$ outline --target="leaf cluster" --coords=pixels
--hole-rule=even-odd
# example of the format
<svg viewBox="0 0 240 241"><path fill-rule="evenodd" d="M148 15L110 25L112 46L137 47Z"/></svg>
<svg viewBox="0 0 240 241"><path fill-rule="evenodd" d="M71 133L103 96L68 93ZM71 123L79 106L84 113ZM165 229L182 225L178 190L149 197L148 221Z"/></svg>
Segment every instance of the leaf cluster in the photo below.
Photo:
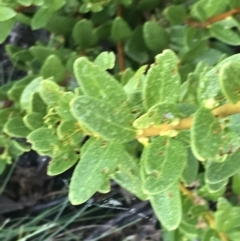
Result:
<svg viewBox="0 0 240 241"><path fill-rule="evenodd" d="M240 110L240 54L234 54L233 46L240 45L238 10L240 5L239 0L219 1L217 5L213 0L186 1L174 0L167 6L158 0L138 1L131 0L101 1L86 0L56 1L17 0L12 2L0 1L0 27L5 30L0 35L1 43L8 35L15 21L30 25L33 29L44 28L52 33L48 46L40 42L28 49L7 45L6 50L13 63L19 68L29 72L26 77L0 87L0 172L4 171L5 166L24 152L33 149L41 155L47 155L52 158L47 171L49 175L57 175L75 166L70 185L69 196L71 203L75 205L85 203L95 192L106 193L110 191L110 181L113 180L142 200L149 200L159 220L164 228L164 240L192 240L196 238L206 241L238 241L240 236L240 211L237 199L240 192L240 134L239 130ZM208 201L217 202L217 211L213 212L208 205ZM30 15L25 13L25 8L34 10ZM106 45L116 52L104 51ZM225 194L230 189L231 197L227 199Z"/></svg>

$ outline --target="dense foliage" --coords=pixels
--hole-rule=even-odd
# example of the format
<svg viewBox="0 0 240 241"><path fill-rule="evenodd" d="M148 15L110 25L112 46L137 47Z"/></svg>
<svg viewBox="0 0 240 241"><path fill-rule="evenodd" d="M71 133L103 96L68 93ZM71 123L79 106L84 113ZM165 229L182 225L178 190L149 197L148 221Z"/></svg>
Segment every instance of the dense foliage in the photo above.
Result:
<svg viewBox="0 0 240 241"><path fill-rule="evenodd" d="M240 241L240 208L239 204L240 186L240 54L235 54L240 41L240 0L195 0L190 1L180 0L165 1L157 0L18 0L12 1L0 0L0 42L4 41L17 21L28 25L34 30L43 28L50 32L50 39L47 46L40 42L28 49L10 45L6 45L6 51L16 67L28 72L25 78L7 83L0 88L0 173L4 171L6 165L23 153L33 149L41 155L46 155L52 158L48 168L48 175L57 175L76 165L70 184L69 197L72 204L80 204L86 202L95 192L106 193L110 191L110 180L113 180L142 200L149 200L164 230L165 241L194 240L199 239L203 241ZM217 203L217 209L212 208L210 203Z"/></svg>

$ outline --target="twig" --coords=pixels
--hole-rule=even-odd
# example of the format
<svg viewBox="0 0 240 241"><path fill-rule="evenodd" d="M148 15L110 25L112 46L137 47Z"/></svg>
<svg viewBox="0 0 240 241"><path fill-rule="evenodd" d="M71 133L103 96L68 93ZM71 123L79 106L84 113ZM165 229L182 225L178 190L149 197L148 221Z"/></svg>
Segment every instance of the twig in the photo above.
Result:
<svg viewBox="0 0 240 241"><path fill-rule="evenodd" d="M209 224L209 225L212 229L216 230L218 234L221 240L222 241L228 241L228 239L225 234L225 233L217 231L215 226L215 222L212 214L210 211L208 211L205 213L205 217ZM180 183L179 187L181 192L185 195L188 196L189 199L195 203L195 197L190 190L187 189L184 185Z"/></svg>
<svg viewBox="0 0 240 241"><path fill-rule="evenodd" d="M222 241L228 241L228 239L226 235L225 234L225 233L217 231L215 226L215 222L212 214L210 213L212 212L206 212L205 214L205 218L206 218L211 228L216 230L219 236Z"/></svg>
<svg viewBox="0 0 240 241"><path fill-rule="evenodd" d="M167 132L173 130L179 131L182 130L190 129L193 121L193 116L192 116L179 120L179 122L174 124L170 123L171 124L164 123L159 126L153 126L145 129L139 130L136 138L138 139L151 136L163 135ZM217 118L219 119L235 114L240 113L240 102L236 103L238 104L234 104L228 103L213 110L212 111L213 115Z"/></svg>
<svg viewBox="0 0 240 241"><path fill-rule="evenodd" d="M123 72L125 69L125 61L124 57L123 42L121 41L120 40L117 44L117 52L118 58L119 68L120 72Z"/></svg>
<svg viewBox="0 0 240 241"><path fill-rule="evenodd" d="M237 9L233 9L221 14L215 16L211 18L206 21L201 23L202 22L197 22L193 20L189 19L187 19L186 24L193 27L202 28L206 28L210 25L214 24L216 22L226 19L226 18L237 14L240 13L240 8L235 8Z"/></svg>
<svg viewBox="0 0 240 241"><path fill-rule="evenodd" d="M189 197L188 198L194 202L195 202L195 197L193 193L189 190L181 183L180 182L179 187L180 191L185 195Z"/></svg>

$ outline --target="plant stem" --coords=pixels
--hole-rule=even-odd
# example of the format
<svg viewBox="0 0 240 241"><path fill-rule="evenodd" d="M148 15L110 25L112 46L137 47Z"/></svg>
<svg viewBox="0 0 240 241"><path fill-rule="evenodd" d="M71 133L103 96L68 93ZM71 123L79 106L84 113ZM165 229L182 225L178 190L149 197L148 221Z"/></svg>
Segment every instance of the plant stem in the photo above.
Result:
<svg viewBox="0 0 240 241"><path fill-rule="evenodd" d="M123 42L121 41L120 40L117 44L117 52L118 58L119 68L120 72L123 72L125 69L125 61L124 57Z"/></svg>
<svg viewBox="0 0 240 241"><path fill-rule="evenodd" d="M178 124L174 124L170 123L171 124L164 123L159 126L152 126L148 128L139 131L136 138L138 139L146 137L161 135L163 135L167 132L173 130L179 131L182 130L190 129L192 125L194 116L192 116L179 120ZM217 118L219 119L235 114L240 113L240 101L235 104L228 103L213 110L212 111L213 115Z"/></svg>
<svg viewBox="0 0 240 241"><path fill-rule="evenodd" d="M210 227L215 230L217 231L219 236L221 240L222 241L228 241L228 239L225 234L226 233L220 232L217 230L216 230L215 223L212 213L209 211L208 210L205 214L205 217L208 222ZM180 183L179 187L181 192L185 195L188 196L189 199L195 203L195 199L196 199L193 193L189 190L181 183Z"/></svg>
<svg viewBox="0 0 240 241"><path fill-rule="evenodd" d="M189 197L188 198L194 202L195 202L195 197L193 193L189 190L181 183L180 182L179 187L180 191L185 195Z"/></svg>
<svg viewBox="0 0 240 241"><path fill-rule="evenodd" d="M229 17L237 14L240 13L240 8L235 8L237 9L232 9L226 12L215 16L211 18L206 21L201 23L202 22L197 22L193 20L189 19L186 22L186 24L193 27L202 28L206 28L211 25L215 23L216 22L223 20Z"/></svg>

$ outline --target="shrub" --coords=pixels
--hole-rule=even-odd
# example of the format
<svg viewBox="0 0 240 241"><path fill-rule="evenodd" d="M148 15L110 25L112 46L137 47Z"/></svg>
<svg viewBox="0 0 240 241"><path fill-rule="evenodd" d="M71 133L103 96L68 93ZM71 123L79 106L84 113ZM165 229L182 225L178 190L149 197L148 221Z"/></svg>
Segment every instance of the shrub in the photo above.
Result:
<svg viewBox="0 0 240 241"><path fill-rule="evenodd" d="M239 25L240 2L235 0L224 1L203 0L195 1L174 0L167 2L155 0L117 0L113 1L73 0L69 1L17 0L10 4L3 0L0 6L0 41L5 41L15 21L30 25L34 29L44 28L51 33L49 44L45 46L40 42L28 49L7 45L6 50L14 65L28 73L25 78L11 82L1 87L0 92L1 104L0 117L0 168L2 173L6 165L26 151L33 149L41 155L49 155L52 159L48 167L48 175L57 175L76 165L70 184L69 197L72 204L77 205L85 202L96 192L106 193L110 191L110 180L113 180L142 200L149 200L165 231L165 240L192 240L196 238L203 240L238 241L240 236L240 208L238 204L238 197L240 193L240 134L238 125L240 118L240 56L233 47L240 44ZM217 211L209 206L210 200L217 204Z"/></svg>

